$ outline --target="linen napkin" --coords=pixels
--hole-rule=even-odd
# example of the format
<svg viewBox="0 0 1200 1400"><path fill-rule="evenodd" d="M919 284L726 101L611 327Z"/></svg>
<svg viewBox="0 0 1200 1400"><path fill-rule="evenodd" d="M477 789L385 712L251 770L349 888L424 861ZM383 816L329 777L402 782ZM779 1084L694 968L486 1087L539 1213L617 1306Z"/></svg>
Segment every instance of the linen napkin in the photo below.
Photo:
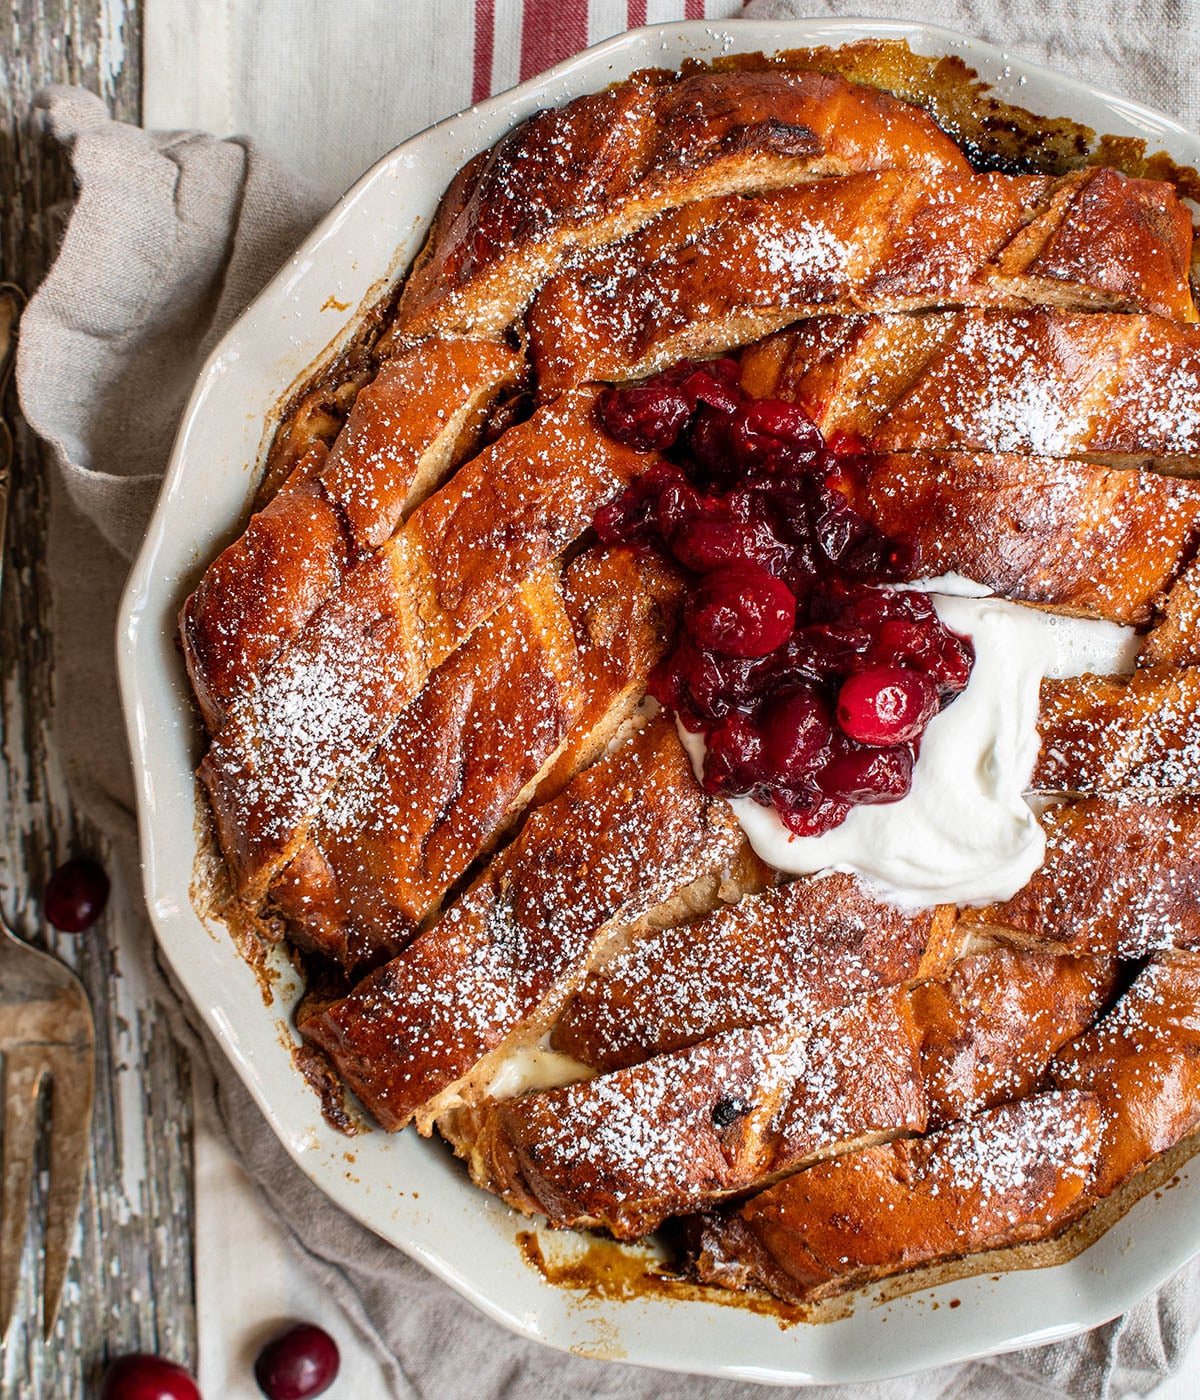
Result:
<svg viewBox="0 0 1200 1400"><path fill-rule="evenodd" d="M251 140L144 131L110 122L100 101L79 90L59 88L41 95L51 132L70 154L79 193L58 260L24 317L17 372L23 411L46 444L53 469L50 556L54 595L57 739L77 798L117 841L135 881L132 787L115 690L110 640L122 580L141 537L187 391L208 350L323 210L324 196ZM295 1168L254 1107L221 1051L187 1015L160 973L153 992L175 1012L178 1031L193 1047L195 1078L211 1091L227 1133L251 1177L291 1232L296 1249L376 1354L391 1397L504 1397L508 1400L587 1395L622 1400L746 1400L762 1391L739 1383L653 1372L561 1355L506 1334L409 1260L339 1212ZM1091 1400L1145 1393L1173 1368L1200 1317L1200 1269L1193 1266L1125 1316L1074 1341L880 1384L790 1392L827 1400L953 1400L966 1396L1013 1400L1059 1395ZM1151 100L1195 123L1200 114L1187 82L1200 56L1200 29L1193 4L1145 0L1137 12L1156 44L1134 42L1123 52L1117 5L1088 4L1069 23L1022 21L1015 8L965 2L937 7L943 21ZM447 107L435 75L420 69L426 106L405 112L412 124ZM558 6L545 5L539 52L552 57ZM526 17L535 4L493 7L481 0L499 35L503 16ZM154 945L148 923L137 934L149 966ZM779 15L788 6L752 4L746 13ZM318 186L328 190L328 172L313 168Z"/></svg>

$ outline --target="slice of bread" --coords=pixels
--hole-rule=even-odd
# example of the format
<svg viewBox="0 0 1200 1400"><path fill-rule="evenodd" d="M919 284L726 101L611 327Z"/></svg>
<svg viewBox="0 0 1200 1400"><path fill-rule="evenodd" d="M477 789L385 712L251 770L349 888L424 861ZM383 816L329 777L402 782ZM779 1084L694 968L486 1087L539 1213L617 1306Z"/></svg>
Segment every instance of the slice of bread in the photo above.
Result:
<svg viewBox="0 0 1200 1400"><path fill-rule="evenodd" d="M903 991L891 988L839 1009L811 1025L790 1021L730 1031L703 1043L569 1086L483 1105L438 1125L469 1161L474 1177L522 1209L542 1212L555 1226L603 1226L618 1238L638 1238L672 1215L685 1215L778 1175L880 1138L924 1130L927 1108L917 1052L917 1031Z"/></svg>
<svg viewBox="0 0 1200 1400"><path fill-rule="evenodd" d="M803 317L918 311L954 306L1018 309L1039 303L1066 310L1142 311L1188 323L1198 319L1186 272L1193 234L1186 210L1168 186L1095 170L1061 177L950 174L896 169L804 184L755 198L725 197L673 210L617 243L583 254L541 288L526 317L534 367L543 398L588 379L623 380L641 377L683 358L704 358L751 342ZM1127 228L1140 246L1139 259L1119 262L1098 256L1087 240L1100 236L1094 222ZM1143 208L1153 199L1163 217L1147 223Z"/></svg>
<svg viewBox="0 0 1200 1400"><path fill-rule="evenodd" d="M300 850L271 886L270 901L287 919L290 934L300 945L333 957L349 970L399 952L478 857L493 846L532 800L545 801L597 756L644 692L646 676L668 643L680 583L676 574L653 555L600 547L579 556L560 577L556 565L536 576L444 662L374 754L344 777Z"/></svg>
<svg viewBox="0 0 1200 1400"><path fill-rule="evenodd" d="M479 879L398 957L364 980L351 994L301 1023L302 1032L325 1050L379 1123L393 1130L415 1117L426 1130L438 1113L481 1094L495 1064L516 1037L535 1042L588 971L588 963L631 922L697 879L724 867L741 843L728 805L701 792L671 721L660 718L605 760L590 768L529 817L517 838L497 855Z"/></svg>
<svg viewBox="0 0 1200 1400"><path fill-rule="evenodd" d="M707 1217L695 1266L702 1279L734 1288L758 1286L794 1303L811 1302L909 1269L1048 1236L1074 1220L1086 1203L1085 1190L1101 1144L1102 1118L1095 1095L1068 1091L1037 1095L919 1139L894 1141L822 1163L756 1195L738 1210Z"/></svg>
<svg viewBox="0 0 1200 1400"><path fill-rule="evenodd" d="M1038 726L1041 748L1031 782L1033 791L1079 795L1123 792L1153 794L1200 794L1200 667L1142 667L1127 677L1089 675L1041 682Z"/></svg>
<svg viewBox="0 0 1200 1400"><path fill-rule="evenodd" d="M1050 945L1073 953L1135 960L1163 948L1195 946L1200 940L1200 798L1129 793L1095 797L1051 807L1042 818L1047 840L1045 861L1022 890L1006 902L960 912L964 925L999 928L1027 945Z"/></svg>
<svg viewBox="0 0 1200 1400"><path fill-rule="evenodd" d="M1148 467L1187 477L1200 470L1200 327L1140 314L1083 313L1043 308L1014 311L941 311L919 316L887 315L809 320L748 350L742 361L743 381L756 395L778 397L800 404L830 438L840 435L871 451L918 452L947 449L1082 457L1116 466Z"/></svg>
<svg viewBox="0 0 1200 1400"><path fill-rule="evenodd" d="M656 74L577 99L561 109L541 112L463 168L445 193L427 243L405 285L394 324L381 343L382 352L428 334L498 334L518 316L536 289L575 249L611 242L668 209L717 195L755 193L811 178L860 170L915 168L970 172L959 149L923 112L890 96L827 74L775 72L748 74L701 72L685 76Z"/></svg>
<svg viewBox="0 0 1200 1400"><path fill-rule="evenodd" d="M1150 622L1156 600L1190 559L1200 525L1200 483L1074 460L1007 453L917 452L879 454L862 459L860 476L848 462L846 490L852 504L889 536L908 536L918 544L922 576L957 572L983 584L1001 596L1126 624L1143 625Z"/></svg>
<svg viewBox="0 0 1200 1400"><path fill-rule="evenodd" d="M855 997L915 976L936 922L953 921L953 908L906 913L874 896L851 875L833 874L819 880L799 880L720 909L704 918L671 927L646 930L596 968L569 1002L551 1035L551 1047L602 1071L616 1069L708 1039L730 1029L786 1020L808 1022Z"/></svg>
<svg viewBox="0 0 1200 1400"><path fill-rule="evenodd" d="M500 345L460 340L424 344L392 361L358 396L330 452L320 440L310 446L282 488L250 520L243 534L213 562L181 611L180 634L190 679L210 731L220 729L232 702L256 685L265 669L299 634L325 601L337 592L355 562L390 538L397 527L475 447L487 408L521 373L521 359Z"/></svg>
<svg viewBox="0 0 1200 1400"><path fill-rule="evenodd" d="M294 855L341 772L380 743L435 669L535 573L587 531L596 510L655 460L617 444L593 421L594 390L569 393L508 433L461 468L445 486L416 510L382 549L365 557L348 572L341 588L312 618L296 640L265 670L259 684L232 706L199 769L211 803L220 847L236 876L239 895L256 904L276 873Z"/></svg>

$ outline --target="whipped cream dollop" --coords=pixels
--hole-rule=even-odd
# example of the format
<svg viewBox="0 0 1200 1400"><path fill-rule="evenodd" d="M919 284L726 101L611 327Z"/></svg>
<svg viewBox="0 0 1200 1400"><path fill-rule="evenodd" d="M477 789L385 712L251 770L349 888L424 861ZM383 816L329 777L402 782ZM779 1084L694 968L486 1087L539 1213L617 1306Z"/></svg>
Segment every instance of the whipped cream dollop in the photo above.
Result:
<svg viewBox="0 0 1200 1400"><path fill-rule="evenodd" d="M1039 750L1037 727L1040 681L1086 674L1125 674L1132 670L1141 640L1133 629L1106 622L1068 617L999 599L971 579L948 575L913 585L929 593L939 617L950 628L973 639L977 657L967 689L930 722L923 739L910 793L897 803L854 806L841 825L817 837L796 837L788 831L773 809L746 798L732 799L730 804L756 853L773 867L795 874L854 872L890 902L912 909L945 902L976 906L1010 898L1025 885L1044 859L1045 836L1026 796ZM678 730L698 775L702 770L706 742L680 725Z"/></svg>

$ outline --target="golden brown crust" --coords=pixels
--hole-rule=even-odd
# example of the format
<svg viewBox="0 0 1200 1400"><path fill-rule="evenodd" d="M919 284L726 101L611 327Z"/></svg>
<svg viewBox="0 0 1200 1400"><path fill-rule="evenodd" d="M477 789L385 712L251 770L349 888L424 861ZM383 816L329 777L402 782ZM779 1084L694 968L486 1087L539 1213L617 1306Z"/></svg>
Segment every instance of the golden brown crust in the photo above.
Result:
<svg viewBox="0 0 1200 1400"><path fill-rule="evenodd" d="M482 1139L472 1161L476 1177L521 1208L541 1211L555 1226L602 1225L619 1238L637 1238L658 1227L667 1216L692 1213L717 1200L861 1142L923 1129L926 1116L915 1029L906 998L894 988L840 1009L812 1026L790 1021L731 1031L704 1043L568 1087L523 1096L478 1110L458 1146L468 1156L474 1134Z"/></svg>
<svg viewBox="0 0 1200 1400"><path fill-rule="evenodd" d="M1161 149L1149 154L1148 140L1098 134L1095 130L1067 117L1050 118L1000 100L989 83L956 55L914 53L905 40L866 39L836 46L789 50L775 53L735 54L712 61L717 71L810 70L839 74L856 83L879 87L927 110L979 169L1037 170L1055 174L1095 165L1113 168L1133 177L1171 182L1185 198L1200 199L1200 174L1190 167L1178 166Z"/></svg>
<svg viewBox="0 0 1200 1400"><path fill-rule="evenodd" d="M1143 971L1107 1017L1064 1049L1050 1069L1054 1084L1066 1089L1081 1089L1095 1094L1102 1109L1103 1138L1087 1192L1094 1200L1107 1196L1157 1155L1168 1150L1200 1125L1200 952L1172 952L1154 960Z"/></svg>
<svg viewBox="0 0 1200 1400"><path fill-rule="evenodd" d="M319 383L305 390L298 401L286 410L270 447L262 480L255 498L255 510L261 510L291 478L298 464L315 447L329 451L345 422L361 389L372 380L374 369L367 363L358 363L351 367L336 364L323 372Z"/></svg>
<svg viewBox="0 0 1200 1400"><path fill-rule="evenodd" d="M383 363L375 379L360 391L344 427L334 443L322 477L324 487L343 514L347 532L359 553L383 545L406 516L430 495L477 444L486 412L499 395L519 382L525 370L521 358L506 347L488 342L463 339L428 340Z"/></svg>
<svg viewBox="0 0 1200 1400"><path fill-rule="evenodd" d="M1138 659L1139 665L1150 666L1176 665L1181 666L1200 666L1200 560L1193 558L1175 579L1165 597L1157 600L1155 622L1144 643Z"/></svg>
<svg viewBox="0 0 1200 1400"><path fill-rule="evenodd" d="M280 491L251 519L241 537L217 558L185 605L180 620L185 662L210 730L219 729L231 703L255 684L265 667L297 636L321 604L335 592L356 560L386 541L400 522L468 452L477 439L482 413L504 386L515 381L521 369L520 359L501 345L453 339L420 346L391 361L359 395L329 454L319 441L308 449L288 482L301 475L299 486Z"/></svg>
<svg viewBox="0 0 1200 1400"><path fill-rule="evenodd" d="M1200 668L1143 667L1127 677L1090 675L1041 682L1038 728L1041 748L1030 786L1037 791L1082 794L1127 791L1154 793L1200 793Z"/></svg>
<svg viewBox="0 0 1200 1400"><path fill-rule="evenodd" d="M418 508L383 549L351 568L340 591L313 617L295 643L268 668L257 687L234 706L200 766L222 849L245 899L260 899L274 875L294 854L340 773L382 739L434 670L533 574L587 529L596 510L655 459L618 445L593 422L594 390L567 394L466 463L444 488Z"/></svg>
<svg viewBox="0 0 1200 1400"><path fill-rule="evenodd" d="M803 176L900 167L969 171L956 146L922 113L889 96L823 74L699 74L682 77L660 74L655 82L628 82L537 115L462 170L442 200L427 247L405 286L395 324L382 344L384 350L405 338L470 329L471 334L496 334L513 320L538 285L572 249L612 241L665 209L717 194L755 192L790 184Z"/></svg>
<svg viewBox="0 0 1200 1400"><path fill-rule="evenodd" d="M1134 314L1074 313L1044 308L1014 312L947 311L916 317L903 315L813 319L748 350L742 361L743 384L757 397L778 397L801 404L828 437L843 435L874 451L907 452L943 449L1087 457L1117 465L1150 465L1184 476L1200 470L1200 327Z"/></svg>
<svg viewBox="0 0 1200 1400"><path fill-rule="evenodd" d="M577 558L560 580L556 568L537 576L443 663L363 770L344 778L298 854L272 885L271 898L287 917L293 939L348 965L398 952L477 857L513 822L528 802L552 797L582 765L577 755L600 751L667 643L678 578L654 558L625 548L600 549Z"/></svg>
<svg viewBox="0 0 1200 1400"><path fill-rule="evenodd" d="M563 600L574 627L579 664L575 680L581 698L580 716L538 789L539 802L555 795L579 772L600 757L627 721L645 694L647 676L673 639L685 584L676 568L654 552L620 548L613 550L592 549L573 561L563 575Z"/></svg>
<svg viewBox="0 0 1200 1400"><path fill-rule="evenodd" d="M601 1070L614 1069L709 1038L733 1028L789 1019L806 1022L871 989L905 981L916 973L936 916L932 910L908 914L874 897L850 875L836 874L817 880L801 880L676 927L647 930L595 970L571 1000L552 1033L552 1047Z"/></svg>
<svg viewBox="0 0 1200 1400"><path fill-rule="evenodd" d="M543 286L529 311L528 326L540 393L549 394L580 380L637 378L684 356L701 357L744 343L814 312L845 314L991 297L983 274L989 255L1037 206L1049 183L1041 178L934 176L904 170L856 175L804 184L755 198L729 197L700 202L666 214L624 239L583 256Z"/></svg>
<svg viewBox="0 0 1200 1400"><path fill-rule="evenodd" d="M1200 801L1190 798L1159 798L1135 795L1099 797L1053 807L1041 819L1047 836L1046 860L1022 890L1007 902L961 912L963 923L1004 928L1030 944L1052 944L1072 953L1136 959L1163 948L1192 946L1200 942Z"/></svg>
<svg viewBox="0 0 1200 1400"><path fill-rule="evenodd" d="M398 952L479 853L518 814L521 799L577 719L581 703L573 682L578 659L571 627L560 600L557 570L552 566L526 584L441 665L367 764L342 780L298 854L272 883L271 900L288 919L289 933L299 945L334 957L348 968Z"/></svg>
<svg viewBox="0 0 1200 1400"><path fill-rule="evenodd" d="M757 1284L792 1302L813 1301L921 1265L1046 1237L1070 1222L1083 1207L1085 1187L1100 1144L1101 1116L1095 1096L1070 1091L1044 1094L1001 1107L921 1139L896 1141L820 1164L760 1193L731 1215L709 1217L697 1265L701 1278L738 1287Z"/></svg>
<svg viewBox="0 0 1200 1400"><path fill-rule="evenodd" d="M911 991L913 1014L921 1032L921 1067L929 1097L930 1128L935 1128L1034 1093L1056 1051L1086 1029L1116 991L1116 963L1112 959L1063 955L1000 947L963 958L939 980L920 983Z"/></svg>
<svg viewBox="0 0 1200 1400"><path fill-rule="evenodd" d="M1010 454L932 453L881 454L864 460L864 481L850 487L851 502L888 535L913 537L919 545L922 574L962 573L1006 597L1136 625L1149 622L1154 602L1192 553L1200 527L1200 485L1147 472L1107 468L1087 462Z"/></svg>
<svg viewBox="0 0 1200 1400"><path fill-rule="evenodd" d="M868 1139L940 1127L1034 1093L1056 1051L1087 1028L1115 991L1116 963L1110 959L1028 954L1001 947L960 960L939 980L884 990L839 1006L807 1028L804 1014L733 1031L567 1087L477 1107L438 1125L471 1164L474 1179L525 1211L542 1211L556 1226L599 1225L630 1239L656 1228L667 1215L687 1214L828 1156L857 1150Z"/></svg>
<svg viewBox="0 0 1200 1400"><path fill-rule="evenodd" d="M1141 309L1187 322L1199 319L1189 284L1193 239L1191 214L1173 187L1165 181L1128 177L1101 164L1062 180L1053 192L1044 216L1034 221L997 256L998 277L1018 279L1041 294L1034 299L1055 302L1062 284L1081 281L1094 291L1099 305L1109 298L1122 309Z"/></svg>
<svg viewBox="0 0 1200 1400"><path fill-rule="evenodd" d="M207 727L214 732L224 722L228 701L244 692L290 637L296 636L325 599L337 589L352 557L336 510L321 489L318 474L327 450L318 444L296 465L292 488L279 491L250 521L245 532L210 565L196 591L187 599L180 617L180 636L189 677Z"/></svg>
<svg viewBox="0 0 1200 1400"><path fill-rule="evenodd" d="M957 312L921 315L852 315L808 318L746 347L739 358L742 389L755 398L778 398L799 404L824 432L838 428L864 444L895 403L917 381L960 323Z"/></svg>
<svg viewBox="0 0 1200 1400"><path fill-rule="evenodd" d="M433 1097L447 1094L528 1019L563 1000L583 976L595 948L629 922L706 871L720 868L736 847L735 824L727 806L702 794L671 723L660 719L606 761L592 767L529 818L516 840L496 857L467 893L397 958L362 982L353 993L302 1024L303 1033L329 1052L342 1075L386 1129L400 1128Z"/></svg>
<svg viewBox="0 0 1200 1400"><path fill-rule="evenodd" d="M588 379L616 380L640 377L683 357L703 357L746 343L804 316L916 311L951 305L1018 309L1040 301L1068 309L1142 310L1185 321L1197 320L1186 271L1192 236L1189 217L1169 186L1126 180L1113 172L1081 171L1054 182L1039 176L965 176L899 170L808 183L755 198L718 198L671 211L625 239L582 256L541 288L527 315L533 361L543 396ZM1162 246L1146 248L1142 264L1098 260L1086 245L1101 205L1109 225L1137 225L1150 187L1182 217L1162 224ZM1180 399L1195 380L1195 363L1186 360L1177 373ZM1038 243L1059 248L1049 261L1038 249Z"/></svg>

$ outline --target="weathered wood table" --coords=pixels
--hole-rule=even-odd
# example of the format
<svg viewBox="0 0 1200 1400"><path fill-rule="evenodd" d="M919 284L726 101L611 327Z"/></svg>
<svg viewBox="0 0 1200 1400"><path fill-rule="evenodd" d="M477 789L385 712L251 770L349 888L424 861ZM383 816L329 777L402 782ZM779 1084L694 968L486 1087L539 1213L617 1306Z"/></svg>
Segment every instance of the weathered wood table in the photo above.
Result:
<svg viewBox="0 0 1200 1400"><path fill-rule="evenodd" d="M97 1029L97 1087L90 1168L77 1251L71 1265L58 1324L49 1343L42 1344L39 1305L41 1200L32 1203L18 1314L3 1352L0 1391L5 1400L72 1400L95 1395L106 1357L134 1350L160 1351L192 1367L196 1356L191 1200L191 1100L186 1058L172 1041L163 1015L139 996L137 970L119 967L114 938L139 894L116 886L106 919L81 937L57 936L41 918L40 892L53 866L71 854L87 853L110 865L103 840L74 809L61 773L50 728L53 676L49 614L53 586L46 567L47 486L37 443L20 420L12 389L5 409L17 440L8 526L8 559L0 608L0 902L14 929L78 969L93 1002ZM31 108L32 95L47 82L78 83L100 94L117 117L137 122L140 112L141 0L16 0L0 33L0 280L14 280L32 294L51 261L73 196L68 165ZM44 1190L46 1161L42 1156L34 1196Z"/></svg>

